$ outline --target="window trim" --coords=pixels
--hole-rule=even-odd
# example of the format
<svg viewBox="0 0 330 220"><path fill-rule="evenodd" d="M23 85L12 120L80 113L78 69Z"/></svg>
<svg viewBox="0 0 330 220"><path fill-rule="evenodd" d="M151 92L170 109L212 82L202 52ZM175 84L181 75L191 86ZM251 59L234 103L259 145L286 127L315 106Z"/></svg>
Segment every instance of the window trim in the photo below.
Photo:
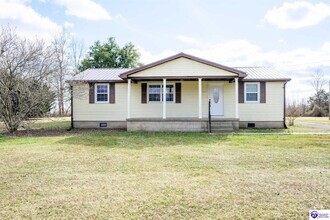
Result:
<svg viewBox="0 0 330 220"><path fill-rule="evenodd" d="M163 83L147 83L147 103L163 103L162 99L163 95ZM159 85L161 88L160 94L161 96L161 100L159 101L150 101L149 98L149 86L151 85ZM175 83L166 83L166 86L171 85L173 86L173 101L166 101L166 103L175 103L176 99L176 96Z"/></svg>
<svg viewBox="0 0 330 220"><path fill-rule="evenodd" d="M103 104L110 103L110 87L109 83L96 83L95 86L94 90L95 96L95 103L99 104ZM102 85L103 87L104 85L107 86L107 94L108 100L106 101L98 101L97 98L97 87ZM103 94L105 93L100 93Z"/></svg>
<svg viewBox="0 0 330 220"><path fill-rule="evenodd" d="M260 82L245 82L244 85L244 101L247 103L260 103ZM247 85L251 84L249 85L253 84L251 85L257 85L257 101L253 101L247 100L247 88L246 84ZM248 93L252 93L253 92L248 92Z"/></svg>

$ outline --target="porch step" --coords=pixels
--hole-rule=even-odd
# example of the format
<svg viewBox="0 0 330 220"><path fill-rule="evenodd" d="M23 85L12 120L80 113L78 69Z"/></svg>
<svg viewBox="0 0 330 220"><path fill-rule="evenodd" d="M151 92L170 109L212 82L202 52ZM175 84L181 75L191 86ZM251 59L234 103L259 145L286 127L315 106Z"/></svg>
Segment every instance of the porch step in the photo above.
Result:
<svg viewBox="0 0 330 220"><path fill-rule="evenodd" d="M225 121L223 122L216 121L212 121L212 126L231 126L232 128L232 122Z"/></svg>
<svg viewBox="0 0 330 220"><path fill-rule="evenodd" d="M211 123L211 133L229 133L234 132L234 130L233 123L231 122L226 122L228 121L222 122L216 121Z"/></svg>

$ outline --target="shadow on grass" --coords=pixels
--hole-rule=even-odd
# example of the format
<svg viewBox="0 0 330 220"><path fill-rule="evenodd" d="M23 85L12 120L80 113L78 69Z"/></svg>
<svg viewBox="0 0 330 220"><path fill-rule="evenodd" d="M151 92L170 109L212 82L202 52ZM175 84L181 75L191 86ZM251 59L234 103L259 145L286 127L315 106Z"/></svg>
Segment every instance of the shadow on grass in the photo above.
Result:
<svg viewBox="0 0 330 220"><path fill-rule="evenodd" d="M121 148L142 149L148 147L170 147L182 145L184 146L191 145L191 146L195 145L197 146L203 144L211 144L215 142L228 140L229 135L210 135L206 133L180 132L131 132L109 131L96 131L92 132L85 132L77 134L59 141L56 143L63 144L75 145L96 146L100 146L112 148Z"/></svg>

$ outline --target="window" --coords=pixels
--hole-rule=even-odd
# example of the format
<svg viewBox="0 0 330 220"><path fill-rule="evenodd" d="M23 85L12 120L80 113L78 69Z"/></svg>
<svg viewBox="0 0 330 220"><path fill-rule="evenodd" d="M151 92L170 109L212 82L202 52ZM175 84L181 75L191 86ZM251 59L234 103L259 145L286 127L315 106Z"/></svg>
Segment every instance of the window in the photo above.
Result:
<svg viewBox="0 0 330 220"><path fill-rule="evenodd" d="M161 100L161 95L162 97L161 93L162 95L161 86L159 85L149 85L149 101L152 102L160 102Z"/></svg>
<svg viewBox="0 0 330 220"><path fill-rule="evenodd" d="M158 85L154 84L156 85L149 85L148 90L148 94L149 102L162 102L163 100L163 87L162 85ZM166 85L166 101L169 102L174 102L174 85L172 84L168 85Z"/></svg>
<svg viewBox="0 0 330 220"><path fill-rule="evenodd" d="M259 102L259 92L260 88L259 83L245 83L245 101L248 102Z"/></svg>
<svg viewBox="0 0 330 220"><path fill-rule="evenodd" d="M169 102L173 102L174 100L174 85L166 85L166 101Z"/></svg>
<svg viewBox="0 0 330 220"><path fill-rule="evenodd" d="M95 97L96 103L109 103L109 84L96 84L95 87Z"/></svg>

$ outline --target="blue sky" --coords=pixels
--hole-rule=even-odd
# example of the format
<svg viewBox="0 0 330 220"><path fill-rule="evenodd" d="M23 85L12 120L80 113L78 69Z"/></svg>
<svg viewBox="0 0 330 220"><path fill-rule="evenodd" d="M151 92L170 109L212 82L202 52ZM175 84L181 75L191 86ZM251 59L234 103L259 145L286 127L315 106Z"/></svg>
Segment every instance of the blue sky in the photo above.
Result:
<svg viewBox="0 0 330 220"><path fill-rule="evenodd" d="M230 66L272 66L284 72L293 79L288 85L290 98L305 98L312 93L312 89L308 82L311 73L318 69L324 72L325 78L330 79L330 1L319 1L239 0L140 0L108 0L0 0L0 22L3 26L8 23L17 27L17 31L23 35L29 37L36 35L48 39L58 31L65 30L84 40L87 49L96 40L104 41L112 35L122 45L130 41L140 49L142 63L147 63L180 52L184 52Z"/></svg>

